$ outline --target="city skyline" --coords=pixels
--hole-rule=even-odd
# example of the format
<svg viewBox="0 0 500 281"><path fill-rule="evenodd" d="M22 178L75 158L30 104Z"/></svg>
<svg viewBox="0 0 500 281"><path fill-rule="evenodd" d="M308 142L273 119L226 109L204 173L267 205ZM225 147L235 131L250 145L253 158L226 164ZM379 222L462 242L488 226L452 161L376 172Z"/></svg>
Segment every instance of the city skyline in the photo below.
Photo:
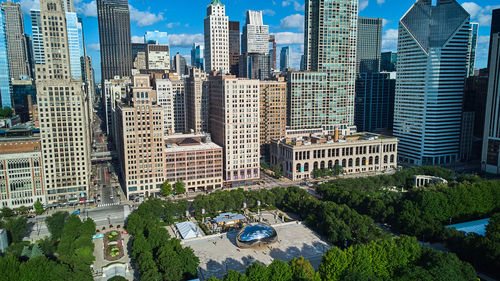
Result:
<svg viewBox="0 0 500 281"><path fill-rule="evenodd" d="M143 41L144 35L147 31L159 31L168 33L172 56L178 52L185 57L190 65L190 53L193 43L203 43L203 20L206 16L206 8L211 2L207 0L198 0L186 2L178 2L174 5L166 5L160 8L152 1L145 1L129 0L131 19L131 33L133 42ZM303 53L303 35L304 11L303 6L306 1L292 0L266 1L260 0L249 2L242 1L223 1L230 21L240 21L240 27L244 26L246 10L263 11L264 23L270 26L270 34L276 34L278 49L290 45L292 50L291 66L298 69L300 62L300 57ZM361 0L359 6L359 16L384 18L384 24L382 38L383 42L382 51L397 50L397 30L399 21L406 11L415 1L411 0L398 1L394 0L378 1L373 0L367 1ZM476 64L476 68L484 68L487 64L491 11L500 7L494 0L473 1L459 1L471 15L471 21L479 23L479 31ZM95 1L82 0L75 2L75 10L79 16L83 18L85 41L88 54L92 57L97 81L101 79L98 27ZM21 5L24 15L26 34L32 35L29 13L29 9L38 7L37 0L21 0ZM191 13L184 13L185 9ZM193 7L193 3L198 6Z"/></svg>

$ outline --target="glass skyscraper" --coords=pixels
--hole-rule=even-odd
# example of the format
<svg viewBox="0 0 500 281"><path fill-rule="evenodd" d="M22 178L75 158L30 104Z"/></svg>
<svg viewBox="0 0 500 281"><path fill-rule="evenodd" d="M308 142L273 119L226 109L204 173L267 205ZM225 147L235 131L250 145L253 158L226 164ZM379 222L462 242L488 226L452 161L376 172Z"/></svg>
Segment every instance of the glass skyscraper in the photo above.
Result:
<svg viewBox="0 0 500 281"><path fill-rule="evenodd" d="M455 0L440 0L433 6L431 0L418 0L399 22L397 75L394 120L394 134L400 141L398 151L399 160L410 165L445 165L455 163L459 157L464 83L467 74L468 62L468 48L471 29L470 16Z"/></svg>
<svg viewBox="0 0 500 281"><path fill-rule="evenodd" d="M40 10L31 10L31 14L32 36L32 46L34 62L36 64L45 64L45 60L44 39L43 32L41 28L41 21Z"/></svg>
<svg viewBox="0 0 500 281"><path fill-rule="evenodd" d="M197 68L204 70L204 45L196 43L194 43L191 52L191 65Z"/></svg>
<svg viewBox="0 0 500 281"><path fill-rule="evenodd" d="M9 64L7 42L5 31L5 16L3 10L0 10L0 100L1 104L0 104L2 108L7 107L12 108L12 99L11 95L12 89L11 84Z"/></svg>
<svg viewBox="0 0 500 281"><path fill-rule="evenodd" d="M380 63L382 40L382 18L369 18L359 17L358 20L357 57L357 73L371 73L380 71Z"/></svg>
<svg viewBox="0 0 500 281"><path fill-rule="evenodd" d="M83 51L83 40L82 25L79 21L76 13L68 12L66 14L66 20L68 39L68 43L70 60L70 64L71 74L72 78L77 80L82 78L82 69L81 58L84 56Z"/></svg>
<svg viewBox="0 0 500 281"><path fill-rule="evenodd" d="M280 71L284 72L286 69L290 68L290 60L291 50L289 46L288 46L281 48L280 57Z"/></svg>

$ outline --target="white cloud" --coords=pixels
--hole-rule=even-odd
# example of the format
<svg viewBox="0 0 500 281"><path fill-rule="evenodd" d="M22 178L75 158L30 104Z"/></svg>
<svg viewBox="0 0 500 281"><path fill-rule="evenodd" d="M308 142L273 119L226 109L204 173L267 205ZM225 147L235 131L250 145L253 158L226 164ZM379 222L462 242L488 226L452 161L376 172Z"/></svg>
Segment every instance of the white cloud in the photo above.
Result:
<svg viewBox="0 0 500 281"><path fill-rule="evenodd" d="M302 31L303 29L304 31L304 16L300 14L293 14L281 19L280 23L280 27L281 29L285 29L296 28Z"/></svg>
<svg viewBox="0 0 500 281"><path fill-rule="evenodd" d="M133 44L134 43L144 43L144 37L142 36L132 36L131 40Z"/></svg>
<svg viewBox="0 0 500 281"><path fill-rule="evenodd" d="M382 50L385 51L394 51L397 49L398 35L398 30L396 29L389 29L384 32L384 33L382 37Z"/></svg>
<svg viewBox="0 0 500 281"><path fill-rule="evenodd" d="M285 0L283 1L282 2L282 7L287 7L293 4L294 10L297 11L303 11L305 10L305 6L304 4L300 4L297 0Z"/></svg>
<svg viewBox="0 0 500 281"><path fill-rule="evenodd" d="M179 26L180 24L180 22L171 22L166 24L167 28L172 28L176 26Z"/></svg>
<svg viewBox="0 0 500 281"><path fill-rule="evenodd" d="M385 2L385 0L377 0L377 4L380 5L384 4Z"/></svg>
<svg viewBox="0 0 500 281"><path fill-rule="evenodd" d="M140 11L135 8L131 5L129 5L130 13L130 20L137 23L137 25L141 27L148 26L152 25L158 22L163 20L163 13L155 14L148 11Z"/></svg>
<svg viewBox="0 0 500 281"><path fill-rule="evenodd" d="M94 0L88 3L81 3L79 2L75 3L75 9L78 14L83 15L86 17L97 17L97 10L96 1Z"/></svg>
<svg viewBox="0 0 500 281"><path fill-rule="evenodd" d="M383 27L384 27L392 21L385 19L383 19L382 22Z"/></svg>
<svg viewBox="0 0 500 281"><path fill-rule="evenodd" d="M87 44L87 49L95 51L99 51L100 49L100 45L96 43L97 44Z"/></svg>
<svg viewBox="0 0 500 281"><path fill-rule="evenodd" d="M304 35L303 33L283 32L277 32L279 33L274 33L276 39L276 43L279 45L296 45L303 44L304 42Z"/></svg>
<svg viewBox="0 0 500 281"><path fill-rule="evenodd" d="M20 2L22 11L26 14L30 14L30 10L33 9L40 9L40 5L39 0L21 0Z"/></svg>
<svg viewBox="0 0 500 281"><path fill-rule="evenodd" d="M273 10L271 9L266 9L262 11L264 15L273 16L277 13Z"/></svg>
<svg viewBox="0 0 500 281"><path fill-rule="evenodd" d="M200 34L169 34L169 42L171 46L188 47L192 46L194 42L195 43L200 43L204 42L204 38L203 34L199 33Z"/></svg>
<svg viewBox="0 0 500 281"><path fill-rule="evenodd" d="M474 2L463 2L462 6L471 16L471 20L480 24L478 25L485 26L490 26L491 24L491 18L492 10L495 9L500 8L500 5L488 5L484 7L483 7L479 5Z"/></svg>
<svg viewBox="0 0 500 281"><path fill-rule="evenodd" d="M359 3L359 5L358 10L361 11L362 11L368 6L369 2L368 0L360 0Z"/></svg>
<svg viewBox="0 0 500 281"><path fill-rule="evenodd" d="M489 45L490 40L490 36L488 35L484 36L479 36L478 39L478 44L483 44L487 43Z"/></svg>

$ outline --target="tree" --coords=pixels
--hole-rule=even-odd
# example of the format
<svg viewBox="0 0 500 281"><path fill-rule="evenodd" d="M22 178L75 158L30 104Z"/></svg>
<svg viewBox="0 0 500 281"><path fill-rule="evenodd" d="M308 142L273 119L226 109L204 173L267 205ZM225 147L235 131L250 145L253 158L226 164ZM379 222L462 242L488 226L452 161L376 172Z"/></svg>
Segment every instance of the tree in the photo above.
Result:
<svg viewBox="0 0 500 281"><path fill-rule="evenodd" d="M300 281L310 281L314 280L315 273L314 269L308 260L305 260L302 256L299 258L295 258L290 261L290 267L292 272L293 278L293 280Z"/></svg>
<svg viewBox="0 0 500 281"><path fill-rule="evenodd" d="M53 240L57 240L61 237L63 229L64 226L67 218L69 217L69 213L67 212L58 211L45 219L46 224L49 231Z"/></svg>
<svg viewBox="0 0 500 281"><path fill-rule="evenodd" d="M253 264L248 267L247 266L246 272L247 278L248 276L248 281L256 281L269 280L269 276L267 268L263 265L257 262L254 262Z"/></svg>
<svg viewBox="0 0 500 281"><path fill-rule="evenodd" d="M44 211L43 205L38 199L34 204L33 206L35 210L36 215L41 215Z"/></svg>
<svg viewBox="0 0 500 281"><path fill-rule="evenodd" d="M23 217L11 217L6 220L5 227L9 234L11 243L15 243L20 242L26 233L27 229L28 229L27 218Z"/></svg>
<svg viewBox="0 0 500 281"><path fill-rule="evenodd" d="M29 213L29 209L25 206L22 206L20 207L16 210L16 213L19 215L27 215Z"/></svg>
<svg viewBox="0 0 500 281"><path fill-rule="evenodd" d="M268 170L270 170L270 168L269 164L265 162L261 162L261 169Z"/></svg>
<svg viewBox="0 0 500 281"><path fill-rule="evenodd" d="M292 272L289 265L285 262L277 259L275 259L268 267L267 269L270 281L291 281L292 279Z"/></svg>
<svg viewBox="0 0 500 281"><path fill-rule="evenodd" d="M275 178L279 179L283 177L284 176L282 171L280 165L275 165L273 169L273 171Z"/></svg>
<svg viewBox="0 0 500 281"><path fill-rule="evenodd" d="M14 113L12 109L7 107L3 107L5 108L0 108L0 118L8 118L12 117Z"/></svg>
<svg viewBox="0 0 500 281"><path fill-rule="evenodd" d="M163 196L167 196L171 194L172 194L172 186L169 181L170 180L166 180L161 186L161 192Z"/></svg>
<svg viewBox="0 0 500 281"><path fill-rule="evenodd" d="M325 255L323 255L319 270L318 270L322 280L331 280L333 281L340 280L344 272L347 268L349 264L347 257L345 252L336 247L331 247Z"/></svg>
<svg viewBox="0 0 500 281"><path fill-rule="evenodd" d="M13 217L15 214L13 210L7 207L3 207L0 212L1 217L6 218Z"/></svg>
<svg viewBox="0 0 500 281"><path fill-rule="evenodd" d="M182 194L186 193L185 184L183 181L179 180L174 184L175 193L178 194Z"/></svg>
<svg viewBox="0 0 500 281"><path fill-rule="evenodd" d="M338 176L344 173L344 171L343 167L338 164L335 164L333 170L334 175L337 176Z"/></svg>

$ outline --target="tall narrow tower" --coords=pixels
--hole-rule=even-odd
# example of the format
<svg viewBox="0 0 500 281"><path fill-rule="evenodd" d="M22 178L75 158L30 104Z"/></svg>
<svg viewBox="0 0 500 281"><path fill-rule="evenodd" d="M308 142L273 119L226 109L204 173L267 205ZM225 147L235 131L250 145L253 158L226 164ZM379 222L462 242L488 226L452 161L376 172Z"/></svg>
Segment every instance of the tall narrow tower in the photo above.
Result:
<svg viewBox="0 0 500 281"><path fill-rule="evenodd" d="M454 0L438 0L435 6L431 0L418 0L402 18L399 24L397 74L394 120L394 135L400 139L398 159L411 165L443 165L452 164L458 160L462 113L464 82L467 75L469 40L471 30L470 15Z"/></svg>
<svg viewBox="0 0 500 281"><path fill-rule="evenodd" d="M97 0L99 31L101 62L102 82L106 79L111 79L115 76L131 76L132 64L132 50L131 43L130 16L128 2L127 0Z"/></svg>
<svg viewBox="0 0 500 281"><path fill-rule="evenodd" d="M10 75L12 79L16 80L28 78L31 76L28 58L28 54L22 11L19 3L15 3L9 1L1 3L1 7L5 15L5 28L7 41L10 70Z"/></svg>
<svg viewBox="0 0 500 281"><path fill-rule="evenodd" d="M65 8L62 0L40 0L40 6L41 30L50 30L57 29L59 32L47 32L43 39L45 43L44 51L45 55L45 64L36 64L36 72L37 96L39 108L39 116L41 132L42 153L48 202L51 203L84 200L88 198L88 193L90 170L88 118L88 110L86 106L85 96L82 89L82 79L75 80L71 76L71 67L68 42L68 34L65 13Z"/></svg>
<svg viewBox="0 0 500 281"><path fill-rule="evenodd" d="M225 73L229 73L230 68L229 65L229 22L228 18L225 14L225 7L220 0L213 0L207 8L207 16L204 21L205 52L205 63L206 61L205 71L209 72L213 70L219 70Z"/></svg>

